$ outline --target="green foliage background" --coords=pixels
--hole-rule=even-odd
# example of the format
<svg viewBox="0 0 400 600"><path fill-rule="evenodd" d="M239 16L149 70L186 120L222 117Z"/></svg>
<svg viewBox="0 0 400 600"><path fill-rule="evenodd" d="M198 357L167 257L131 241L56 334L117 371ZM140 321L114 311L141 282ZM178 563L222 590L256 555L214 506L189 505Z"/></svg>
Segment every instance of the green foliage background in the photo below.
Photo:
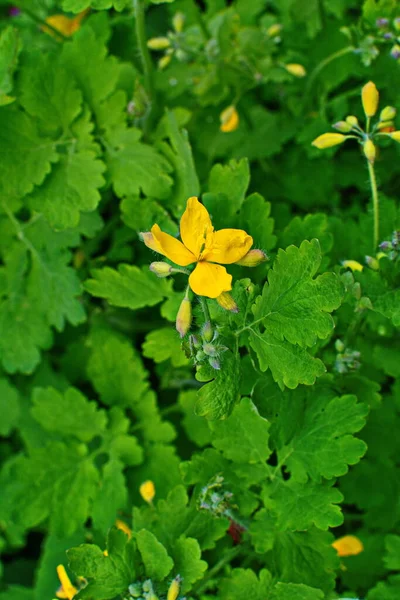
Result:
<svg viewBox="0 0 400 600"><path fill-rule="evenodd" d="M9 16L10 4L2 0L0 28L0 549L3 559L0 600L52 600L58 587L56 565L65 564L73 582L88 581L76 597L96 600L133 597L131 584L138 583L143 598L155 598L140 586L150 578L155 597L165 598L172 578L182 576L180 598L236 600L326 600L345 597L390 600L400 598L400 506L399 502L400 352L400 272L397 254L380 258L378 271L364 264L366 255L375 257L372 211L366 164L356 144L322 152L310 146L313 139L350 113L362 118L360 87L372 79L381 93L381 105L400 106L400 64L389 54L394 41L377 40L376 18L398 18L395 0L237 0L227 6L223 0L155 2L145 6L139 0L21 0L19 16ZM271 260L253 270L232 266L239 314L226 313L211 300L211 315L226 348L219 372L206 364L196 367L183 351L174 323L185 285L184 276L159 280L147 267L154 257L137 235L155 224L175 236L188 196L201 195L216 228L243 227ZM376 164L381 194L380 241L389 240L399 224L399 145L382 143ZM164 52L148 52L145 39L167 35L177 11L186 18L171 61L164 70L156 67ZM89 8L79 30L67 39L43 29L46 17L65 11L69 16ZM365 545L362 554L339 560L331 543L345 534L357 535ZM236 102L240 126L231 134L219 131L220 111ZM154 505L147 505L138 492L141 482L150 479L156 484ZM300 62L307 70L306 78L294 78L283 65ZM341 262L351 258L365 265L362 273L346 269ZM132 527L132 538L114 527L117 517ZM195 302L193 331L202 324L202 312ZM342 345L354 360L343 369ZM268 27L282 23L282 32L271 38Z"/></svg>

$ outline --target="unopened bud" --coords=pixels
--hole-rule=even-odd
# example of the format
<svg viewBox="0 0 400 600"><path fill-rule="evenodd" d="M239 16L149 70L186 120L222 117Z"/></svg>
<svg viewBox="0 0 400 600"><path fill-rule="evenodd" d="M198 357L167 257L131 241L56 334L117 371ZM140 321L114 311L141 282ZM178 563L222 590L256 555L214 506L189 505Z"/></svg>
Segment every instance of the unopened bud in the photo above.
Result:
<svg viewBox="0 0 400 600"><path fill-rule="evenodd" d="M170 45L170 41L169 38L165 37L154 37L156 38L152 38L147 41L147 45L150 49L155 50L163 50L167 49Z"/></svg>
<svg viewBox="0 0 400 600"><path fill-rule="evenodd" d="M352 132L352 125L345 121L339 121L332 125L332 127L342 133L349 133L351 130Z"/></svg>
<svg viewBox="0 0 400 600"><path fill-rule="evenodd" d="M398 59L400 58L400 45L397 44L393 46L390 52L391 57L397 60Z"/></svg>
<svg viewBox="0 0 400 600"><path fill-rule="evenodd" d="M344 142L348 138L340 133L326 133L317 137L312 143L313 146L319 149L324 149L338 145Z"/></svg>
<svg viewBox="0 0 400 600"><path fill-rule="evenodd" d="M239 116L235 106L231 105L222 111L220 115L220 131L225 132L233 132L238 128L239 124Z"/></svg>
<svg viewBox="0 0 400 600"><path fill-rule="evenodd" d="M180 588L181 578L178 574L172 581L169 587L167 594L167 600L176 600L179 594Z"/></svg>
<svg viewBox="0 0 400 600"><path fill-rule="evenodd" d="M185 20L185 15L181 12L179 12L174 15L172 22L174 28L177 33L181 33L182 32Z"/></svg>
<svg viewBox="0 0 400 600"><path fill-rule="evenodd" d="M204 344L203 345L203 349L204 353L208 356L213 357L217 356L218 352L217 348L213 345L210 343L206 343Z"/></svg>
<svg viewBox="0 0 400 600"><path fill-rule="evenodd" d="M392 243L389 241L383 241L379 246L379 248L383 251L391 250L392 248Z"/></svg>
<svg viewBox="0 0 400 600"><path fill-rule="evenodd" d="M367 118L373 117L376 113L378 108L379 100L379 93L374 83L371 81L362 87L362 103L365 114Z"/></svg>
<svg viewBox="0 0 400 600"><path fill-rule="evenodd" d="M342 557L349 556L357 555L363 552L364 548L363 543L356 537L351 535L347 535L338 539L332 544L333 548L337 551L338 556Z"/></svg>
<svg viewBox="0 0 400 600"><path fill-rule="evenodd" d="M213 340L214 336L214 331L213 329L210 321L207 321L203 326L201 330L201 334L203 339L207 342L211 342Z"/></svg>
<svg viewBox="0 0 400 600"><path fill-rule="evenodd" d="M387 106L381 111L380 116L380 121L384 122L385 121L389 121L395 118L396 114L396 108L391 106Z"/></svg>
<svg viewBox="0 0 400 600"><path fill-rule="evenodd" d="M172 56L170 55L164 55L158 62L158 68L161 70L165 69L170 63L172 58Z"/></svg>
<svg viewBox="0 0 400 600"><path fill-rule="evenodd" d="M248 252L244 257L235 263L235 264L247 267L255 267L268 260L267 254L262 251L262 250L254 249Z"/></svg>
<svg viewBox="0 0 400 600"><path fill-rule="evenodd" d="M377 126L379 131L389 133L394 131L395 129L394 125L394 121L380 121Z"/></svg>
<svg viewBox="0 0 400 600"><path fill-rule="evenodd" d="M305 76L306 74L306 70L303 65L295 63L290 63L285 65L285 69L291 74L296 77L301 78Z"/></svg>
<svg viewBox="0 0 400 600"><path fill-rule="evenodd" d="M343 261L342 262L342 266L346 268L350 268L353 272L356 271L362 271L364 266L357 261L353 260L345 260Z"/></svg>
<svg viewBox="0 0 400 600"><path fill-rule="evenodd" d="M213 357L209 357L209 363L212 368L216 370L220 370L221 367L220 362L217 358Z"/></svg>
<svg viewBox="0 0 400 600"><path fill-rule="evenodd" d="M396 17L398 18L395 18L393 22L394 26L397 31L400 31L400 17Z"/></svg>
<svg viewBox="0 0 400 600"><path fill-rule="evenodd" d="M181 338L182 338L186 335L190 328L192 320L192 312L191 303L188 297L186 295L182 301L176 317L176 328L179 333Z"/></svg>
<svg viewBox="0 0 400 600"><path fill-rule="evenodd" d="M139 492L141 496L146 502L151 503L155 496L155 488L154 484L151 480L147 480L140 485Z"/></svg>
<svg viewBox="0 0 400 600"><path fill-rule="evenodd" d="M356 116L350 115L346 117L346 121L349 125L354 126L358 126L358 120Z"/></svg>
<svg viewBox="0 0 400 600"><path fill-rule="evenodd" d="M378 18L376 21L376 26L379 28L384 28L388 26L389 22L390 21L386 18Z"/></svg>
<svg viewBox="0 0 400 600"><path fill-rule="evenodd" d="M172 266L165 262L160 261L162 262L152 262L149 267L150 270L158 276L156 277L163 278L167 277L171 274L172 270Z"/></svg>
<svg viewBox="0 0 400 600"><path fill-rule="evenodd" d="M231 294L227 292L223 292L216 298L217 302L221 307L222 308L231 312L238 313L239 311L238 307L235 301L231 295Z"/></svg>
<svg viewBox="0 0 400 600"><path fill-rule="evenodd" d="M192 335L189 336L189 343L193 348L198 349L201 347L201 343L197 336L196 336L192 334Z"/></svg>
<svg viewBox="0 0 400 600"><path fill-rule="evenodd" d="M129 585L128 590L129 594L133 597L135 598L139 598L142 594L142 586L138 583L133 583Z"/></svg>
<svg viewBox="0 0 400 600"><path fill-rule="evenodd" d="M400 142L400 130L396 130L398 131L391 132L389 135L391 138L397 142Z"/></svg>
<svg viewBox="0 0 400 600"><path fill-rule="evenodd" d="M344 351L345 347L344 343L339 339L338 338L335 342L335 348L337 352L341 352L342 353Z"/></svg>
<svg viewBox="0 0 400 600"><path fill-rule="evenodd" d="M365 258L366 264L372 269L376 271L380 270L379 269L379 261L375 258L367 255Z"/></svg>
<svg viewBox="0 0 400 600"><path fill-rule="evenodd" d="M376 148L372 141L373 140L368 139L363 145L363 150L364 154L369 162L372 164L374 163L376 156Z"/></svg>
<svg viewBox="0 0 400 600"><path fill-rule="evenodd" d="M280 33L282 29L282 25L278 23L276 23L272 25L267 29L267 35L270 37L275 37L280 34Z"/></svg>

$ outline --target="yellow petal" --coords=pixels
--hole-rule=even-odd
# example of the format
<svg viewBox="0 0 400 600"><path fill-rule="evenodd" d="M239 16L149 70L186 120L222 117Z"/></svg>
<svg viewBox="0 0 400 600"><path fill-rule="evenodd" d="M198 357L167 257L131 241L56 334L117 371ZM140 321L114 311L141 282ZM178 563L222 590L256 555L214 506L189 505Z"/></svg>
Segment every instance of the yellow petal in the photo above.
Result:
<svg viewBox="0 0 400 600"><path fill-rule="evenodd" d="M219 265L213 264L206 262L199 262L189 278L189 284L194 293L211 298L217 298L221 293L232 290L232 276L228 274L225 268Z"/></svg>
<svg viewBox="0 0 400 600"><path fill-rule="evenodd" d="M347 138L343 135L339 133L326 133L317 137L311 144L319 149L323 149L327 148L343 143Z"/></svg>
<svg viewBox="0 0 400 600"><path fill-rule="evenodd" d="M356 271L362 271L364 266L357 261L353 260L344 260L343 262L342 260L342 265L347 268L350 268L353 272Z"/></svg>
<svg viewBox="0 0 400 600"><path fill-rule="evenodd" d="M146 502L151 503L155 496L155 487L154 483L150 480L147 480L141 484L139 488L139 492L142 497Z"/></svg>
<svg viewBox="0 0 400 600"><path fill-rule="evenodd" d="M364 549L362 542L356 536L348 535L343 537L336 540L332 545L336 550L339 557L351 556L360 554Z"/></svg>
<svg viewBox="0 0 400 600"><path fill-rule="evenodd" d="M140 232L139 236L146 246L158 253L163 254L162 248L160 244L156 241L152 233L150 232Z"/></svg>
<svg viewBox="0 0 400 600"><path fill-rule="evenodd" d="M68 600L72 600L78 592L77 588L73 586L69 578L63 565L57 565L57 574L59 578L62 587L62 591L65 596Z"/></svg>
<svg viewBox="0 0 400 600"><path fill-rule="evenodd" d="M393 139L398 142L400 142L400 131L395 131L389 134L389 136Z"/></svg>
<svg viewBox="0 0 400 600"><path fill-rule="evenodd" d="M199 259L201 251L204 255L205 250L210 248L213 240L213 228L208 211L203 204L201 204L195 196L188 199L186 209L182 216L180 223L180 235L185 246Z"/></svg>
<svg viewBox="0 0 400 600"><path fill-rule="evenodd" d="M223 264L231 264L237 262L246 255L253 243L253 238L244 231L235 229L223 229L214 233L213 243L211 248L208 252L204 252L203 256L207 261L220 263Z"/></svg>
<svg viewBox="0 0 400 600"><path fill-rule="evenodd" d="M151 232L158 248L160 249L157 251L164 255L173 262L181 266L186 266L192 263L196 262L196 257L178 240L172 236L161 231L160 227L157 224L152 227Z"/></svg>
<svg viewBox="0 0 400 600"><path fill-rule="evenodd" d="M225 132L230 132L234 131L238 128L239 124L239 116L235 106L231 105L222 111L220 115L220 120L221 124L220 127L220 131Z"/></svg>
<svg viewBox="0 0 400 600"><path fill-rule="evenodd" d="M379 100L379 93L374 83L370 80L362 89L362 103L365 114L368 117L373 117L376 113L378 108Z"/></svg>
<svg viewBox="0 0 400 600"><path fill-rule="evenodd" d="M121 520L117 519L115 524L118 529L122 531L127 535L130 540L132 533L132 531L131 530L125 522Z"/></svg>

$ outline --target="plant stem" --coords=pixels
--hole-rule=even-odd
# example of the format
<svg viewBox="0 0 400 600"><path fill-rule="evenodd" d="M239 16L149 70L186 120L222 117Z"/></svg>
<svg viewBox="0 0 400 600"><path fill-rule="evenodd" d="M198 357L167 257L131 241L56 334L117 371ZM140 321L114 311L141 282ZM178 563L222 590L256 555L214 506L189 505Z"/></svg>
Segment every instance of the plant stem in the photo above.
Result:
<svg viewBox="0 0 400 600"><path fill-rule="evenodd" d="M372 162L368 161L368 169L371 189L373 202L374 225L373 244L374 250L376 250L378 246L379 240L379 200L377 184L375 172L374 167Z"/></svg>
<svg viewBox="0 0 400 600"><path fill-rule="evenodd" d="M356 49L352 46L347 46L323 59L314 69L310 75L306 87L304 97L304 106L307 99L310 91L315 80L321 71L332 62L337 59L345 55L354 51Z"/></svg>
<svg viewBox="0 0 400 600"><path fill-rule="evenodd" d="M191 594L198 594L202 592L207 587L207 583L228 563L232 560L243 550L243 546L238 545L234 547L228 551L225 552L223 556L208 572L205 578L199 582L199 584L193 587Z"/></svg>
<svg viewBox="0 0 400 600"><path fill-rule="evenodd" d="M145 19L144 0L133 0L133 4L135 17L135 28L138 47L142 64L145 88L149 98L149 108L145 122L145 129L147 132L150 122L150 117L152 112L154 101L153 67L153 66L147 44L147 40L145 24Z"/></svg>
<svg viewBox="0 0 400 600"><path fill-rule="evenodd" d="M202 296L198 296L205 318L206 322L210 322L211 324L211 316L210 314L208 305L207 300L206 298Z"/></svg>

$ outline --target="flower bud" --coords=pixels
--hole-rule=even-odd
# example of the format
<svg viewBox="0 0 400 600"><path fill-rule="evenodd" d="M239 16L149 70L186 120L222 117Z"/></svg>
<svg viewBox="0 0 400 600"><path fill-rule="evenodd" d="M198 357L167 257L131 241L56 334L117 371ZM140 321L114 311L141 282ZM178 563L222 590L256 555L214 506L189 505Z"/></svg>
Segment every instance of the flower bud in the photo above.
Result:
<svg viewBox="0 0 400 600"><path fill-rule="evenodd" d="M188 297L186 295L182 301L176 317L176 328L182 338L187 334L190 328L192 320L192 312L191 303Z"/></svg>
<svg viewBox="0 0 400 600"><path fill-rule="evenodd" d="M358 125L358 120L356 116L350 115L346 117L346 122L353 127Z"/></svg>
<svg viewBox="0 0 400 600"><path fill-rule="evenodd" d="M339 121L334 124L331 126L335 129L341 132L342 133L349 133L351 130L352 132L352 125L349 123L345 121Z"/></svg>
<svg viewBox="0 0 400 600"><path fill-rule="evenodd" d="M282 29L282 25L280 23L276 23L272 25L267 29L267 35L270 37L275 37L280 34L280 33Z"/></svg>
<svg viewBox="0 0 400 600"><path fill-rule="evenodd" d="M249 267L255 267L268 260L267 254L262 251L262 250L255 249L251 250L243 257L238 261L235 264L242 266Z"/></svg>
<svg viewBox="0 0 400 600"><path fill-rule="evenodd" d="M156 38L152 38L147 41L147 45L150 49L155 50L163 50L167 49L170 45L170 40L166 37L154 37Z"/></svg>
<svg viewBox="0 0 400 600"><path fill-rule="evenodd" d="M203 345L203 349L204 353L208 356L213 357L217 356L218 352L217 348L213 345L210 343L206 343L204 344Z"/></svg>
<svg viewBox="0 0 400 600"><path fill-rule="evenodd" d="M390 137L397 142L400 142L400 130L398 130L388 134Z"/></svg>
<svg viewBox="0 0 400 600"><path fill-rule="evenodd" d="M400 45L397 44L393 46L390 52L391 57L395 59L396 60L400 58Z"/></svg>
<svg viewBox="0 0 400 600"><path fill-rule="evenodd" d="M170 63L172 58L172 56L170 55L164 55L158 62L158 68L161 70L165 69Z"/></svg>
<svg viewBox="0 0 400 600"><path fill-rule="evenodd" d="M155 488L154 484L151 480L147 480L141 484L139 488L139 492L141 496L146 502L151 503L155 496Z"/></svg>
<svg viewBox="0 0 400 600"><path fill-rule="evenodd" d="M351 535L347 535L338 539L332 544L333 548L337 551L338 556L343 557L348 556L352 556L360 554L364 549L362 542L356 537Z"/></svg>
<svg viewBox="0 0 400 600"><path fill-rule="evenodd" d="M374 83L371 81L362 87L362 103L365 115L369 118L374 116L377 112L379 101L379 93Z"/></svg>
<svg viewBox="0 0 400 600"><path fill-rule="evenodd" d="M221 366L219 361L217 358L213 357L209 357L209 363L212 368L216 370L220 370Z"/></svg>
<svg viewBox="0 0 400 600"><path fill-rule="evenodd" d="M185 19L185 15L181 12L177 12L174 16L172 20L172 23L174 28L177 33L181 33L183 29Z"/></svg>
<svg viewBox="0 0 400 600"><path fill-rule="evenodd" d="M380 121L377 126L379 131L389 133L395 130L394 123L394 121Z"/></svg>
<svg viewBox="0 0 400 600"><path fill-rule="evenodd" d="M376 21L376 26L379 28L384 28L388 26L389 24L389 19L385 18L378 18Z"/></svg>
<svg viewBox="0 0 400 600"><path fill-rule="evenodd" d="M346 268L350 268L353 272L356 271L362 271L363 269L363 265L361 265L358 261L352 260L345 260L343 261L342 262L342 266Z"/></svg>
<svg viewBox="0 0 400 600"><path fill-rule="evenodd" d="M195 349L199 349L201 346L200 339L199 341L198 337L192 334L192 335L189 336L189 345Z"/></svg>
<svg viewBox="0 0 400 600"><path fill-rule="evenodd" d="M129 593L132 597L137 598L141 597L142 593L142 586L138 583L133 583L129 585L128 590Z"/></svg>
<svg viewBox="0 0 400 600"><path fill-rule="evenodd" d="M337 352L343 352L345 348L345 346L342 340L338 339L335 342L335 348Z"/></svg>
<svg viewBox="0 0 400 600"><path fill-rule="evenodd" d="M181 578L178 574L172 581L169 587L167 594L167 600L176 600L179 594L180 588Z"/></svg>
<svg viewBox="0 0 400 600"><path fill-rule="evenodd" d="M239 124L239 116L235 106L231 105L222 111L220 115L220 131L225 132L230 132L234 131L238 128Z"/></svg>
<svg viewBox="0 0 400 600"><path fill-rule="evenodd" d="M395 118L396 114L396 108L391 106L387 106L381 111L380 116L380 121L384 122L385 121L390 121Z"/></svg>
<svg viewBox="0 0 400 600"><path fill-rule="evenodd" d="M202 337L206 342L210 342L213 340L214 336L214 332L210 321L207 321L203 326L201 332Z"/></svg>
<svg viewBox="0 0 400 600"><path fill-rule="evenodd" d="M301 78L305 76L306 74L306 70L303 65L295 63L290 63L285 65L285 69L291 74L296 77Z"/></svg>
<svg viewBox="0 0 400 600"><path fill-rule="evenodd" d="M230 293L226 292L222 292L216 299L218 304L225 310L226 310L230 311L234 313L238 313L239 311L238 307L236 303Z"/></svg>
<svg viewBox="0 0 400 600"><path fill-rule="evenodd" d="M312 145L319 149L324 149L338 145L344 142L347 138L343 135L339 133L326 133L317 137L312 143Z"/></svg>
<svg viewBox="0 0 400 600"><path fill-rule="evenodd" d="M398 17L394 19L393 23L396 30L396 31L400 31L400 17Z"/></svg>
<svg viewBox="0 0 400 600"><path fill-rule="evenodd" d="M365 258L366 264L373 270L378 271L379 269L379 261L375 258L367 255Z"/></svg>
<svg viewBox="0 0 400 600"><path fill-rule="evenodd" d="M368 139L363 145L363 150L364 154L369 162L372 164L374 163L376 156L376 148L372 141L373 140Z"/></svg>
<svg viewBox="0 0 400 600"><path fill-rule="evenodd" d="M168 263L160 261L161 262L152 262L149 267L150 270L158 276L156 277L163 278L167 277L171 274L172 270L172 267Z"/></svg>
<svg viewBox="0 0 400 600"><path fill-rule="evenodd" d="M392 248L392 243L389 241L383 241L379 246L380 249L384 251L391 250Z"/></svg>

